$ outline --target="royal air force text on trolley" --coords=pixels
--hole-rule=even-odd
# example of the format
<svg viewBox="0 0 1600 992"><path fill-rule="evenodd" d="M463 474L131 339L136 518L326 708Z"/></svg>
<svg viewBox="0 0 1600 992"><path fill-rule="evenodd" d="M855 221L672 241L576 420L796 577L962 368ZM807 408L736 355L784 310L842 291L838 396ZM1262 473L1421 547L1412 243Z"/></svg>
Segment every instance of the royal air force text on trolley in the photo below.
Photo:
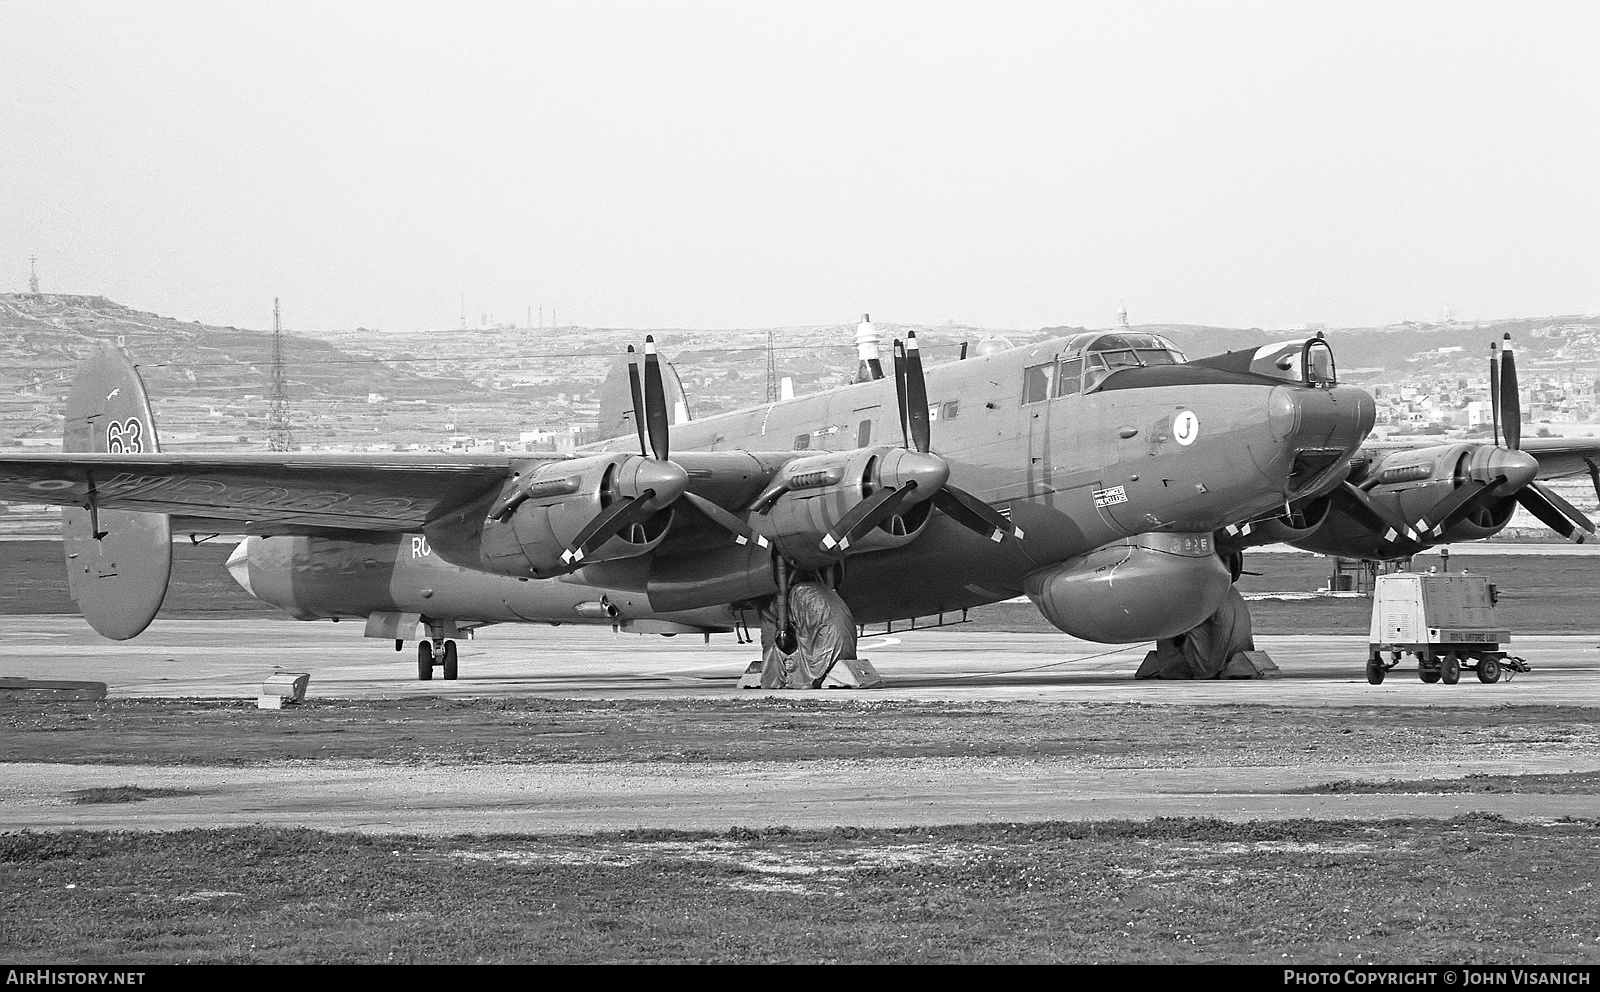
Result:
<svg viewBox="0 0 1600 992"><path fill-rule="evenodd" d="M1594 973L1587 971L1539 970L1508 969L1503 971L1478 971L1442 972L1434 970L1402 971L1370 971L1362 969L1332 971L1284 969L1283 983L1288 986L1335 985L1372 986L1502 985L1515 986L1543 986L1548 985L1589 986Z"/></svg>

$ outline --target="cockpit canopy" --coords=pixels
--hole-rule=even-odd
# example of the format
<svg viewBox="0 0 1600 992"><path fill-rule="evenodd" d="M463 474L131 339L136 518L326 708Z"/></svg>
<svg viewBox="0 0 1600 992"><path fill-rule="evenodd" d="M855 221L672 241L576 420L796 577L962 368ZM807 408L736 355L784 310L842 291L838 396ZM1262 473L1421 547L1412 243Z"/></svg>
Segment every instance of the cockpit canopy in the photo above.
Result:
<svg viewBox="0 0 1600 992"><path fill-rule="evenodd" d="M1091 389L1114 370L1126 367L1180 364L1186 361L1184 354L1169 341L1159 335L1137 332L1116 331L1082 333L1069 338L1055 360L1028 367L1025 371L1024 404Z"/></svg>

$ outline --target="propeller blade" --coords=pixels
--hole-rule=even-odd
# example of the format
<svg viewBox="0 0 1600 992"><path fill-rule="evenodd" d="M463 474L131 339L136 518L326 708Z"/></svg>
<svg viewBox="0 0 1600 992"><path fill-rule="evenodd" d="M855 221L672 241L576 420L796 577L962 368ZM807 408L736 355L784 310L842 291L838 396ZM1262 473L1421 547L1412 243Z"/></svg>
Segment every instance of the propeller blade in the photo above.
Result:
<svg viewBox="0 0 1600 992"><path fill-rule="evenodd" d="M894 340L892 347L898 405L904 444L908 449L911 444L907 416L908 412L906 382L906 352L902 341Z"/></svg>
<svg viewBox="0 0 1600 992"><path fill-rule="evenodd" d="M910 332L905 345L906 359L906 390L905 403L909 425L910 445L914 451L925 453L931 450L927 392L920 352L914 332Z"/></svg>
<svg viewBox="0 0 1600 992"><path fill-rule="evenodd" d="M957 523L998 543L1008 535L1021 539L1024 533L1008 519L981 500L962 490L946 484L934 498L935 506Z"/></svg>
<svg viewBox="0 0 1600 992"><path fill-rule="evenodd" d="M655 495L654 489L646 489L637 499L630 497L620 497L606 507L590 521L561 556L564 563L576 568L588 553L632 524L644 521L655 511L646 505Z"/></svg>
<svg viewBox="0 0 1600 992"><path fill-rule="evenodd" d="M666 461L669 457L668 424L666 404L659 360L652 335L647 335L645 345L644 389L646 422L652 453L657 460Z"/></svg>
<svg viewBox="0 0 1600 992"><path fill-rule="evenodd" d="M1418 530L1425 535L1437 537L1459 520L1470 514L1492 488L1503 484L1507 480L1503 475L1490 482L1472 480L1465 482L1433 507L1426 516L1418 521Z"/></svg>
<svg viewBox="0 0 1600 992"><path fill-rule="evenodd" d="M1585 458L1584 460L1589 469L1592 481L1596 494L1597 500L1600 500L1600 465L1592 458Z"/></svg>
<svg viewBox="0 0 1600 992"><path fill-rule="evenodd" d="M1372 501L1366 492L1347 481L1333 491L1332 495L1343 502L1348 511L1382 539L1392 544L1408 543L1420 545L1417 534L1403 521L1396 520Z"/></svg>
<svg viewBox="0 0 1600 992"><path fill-rule="evenodd" d="M1517 494L1516 500L1532 514L1563 537L1576 543L1581 543L1596 536L1594 525L1586 516L1557 494L1539 482L1533 482Z"/></svg>
<svg viewBox="0 0 1600 992"><path fill-rule="evenodd" d="M889 517L898 509L908 495L917 489L917 483L913 480L895 489L879 489L854 507L839 521L834 530L824 536L820 546L827 551L846 551L851 543Z"/></svg>
<svg viewBox="0 0 1600 992"><path fill-rule="evenodd" d="M767 547L769 543L767 539L750 528L744 521L711 501L692 493L685 492L682 498L686 500L698 511L710 521L735 535L738 544L753 544L759 547Z"/></svg>
<svg viewBox="0 0 1600 992"><path fill-rule="evenodd" d="M1514 356L1510 343L1510 334L1506 333L1501 358L1501 373L1500 377L1502 417L1506 447L1512 450L1520 450L1521 430L1521 417L1520 398Z"/></svg>
<svg viewBox="0 0 1600 992"><path fill-rule="evenodd" d="M643 413L644 407L639 371L636 360L637 354L633 346L627 346L629 377L634 419L639 441L640 455L648 457L649 453L646 443L645 422Z"/></svg>
<svg viewBox="0 0 1600 992"><path fill-rule="evenodd" d="M1499 350L1499 342L1491 342L1490 369L1490 394L1493 428L1493 437L1495 446L1499 446L1501 442L1500 422L1501 418L1501 407L1500 382L1501 374Z"/></svg>

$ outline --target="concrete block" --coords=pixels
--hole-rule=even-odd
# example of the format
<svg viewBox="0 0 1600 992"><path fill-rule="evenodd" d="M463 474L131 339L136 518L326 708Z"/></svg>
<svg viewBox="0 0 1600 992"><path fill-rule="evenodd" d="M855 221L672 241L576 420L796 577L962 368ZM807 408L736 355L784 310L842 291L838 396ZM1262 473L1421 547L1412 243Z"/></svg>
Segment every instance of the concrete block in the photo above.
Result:
<svg viewBox="0 0 1600 992"><path fill-rule="evenodd" d="M309 684L309 673L299 673L279 672L269 677L263 684L258 701L258 708L267 708L276 709L303 701ZM272 704L266 703L269 698L279 701Z"/></svg>

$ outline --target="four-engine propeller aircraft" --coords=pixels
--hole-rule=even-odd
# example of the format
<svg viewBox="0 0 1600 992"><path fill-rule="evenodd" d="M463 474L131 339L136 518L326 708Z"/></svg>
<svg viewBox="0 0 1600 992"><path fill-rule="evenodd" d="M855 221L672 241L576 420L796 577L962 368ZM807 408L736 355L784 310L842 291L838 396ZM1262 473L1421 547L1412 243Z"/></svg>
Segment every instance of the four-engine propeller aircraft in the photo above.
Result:
<svg viewBox="0 0 1600 992"><path fill-rule="evenodd" d="M928 368L912 337L896 347L894 384L879 378L763 406L670 426L655 343L627 362L637 437L612 439L573 456L270 453L179 456L162 452L139 375L127 357L107 344L85 362L68 397L64 453L0 457L0 498L64 505L64 543L71 593L91 626L112 639L142 632L161 605L170 571L171 533L249 534L227 565L243 587L300 619L365 619L367 636L418 641L418 676L458 671L455 638L464 630L505 622L594 623L645 633L731 632L747 609L781 653L805 653L812 630L798 629L788 607L802 587L827 593L798 624L857 625L956 612L1025 593L1059 630L1098 642L1123 643L1173 637L1206 622L1229 596L1244 547L1269 537L1387 552L1505 524L1504 502L1534 492L1580 529L1593 527L1524 472L1510 433L1507 446L1440 468L1415 452L1372 459L1360 446L1374 422L1374 402L1363 390L1338 384L1329 345L1318 337L1272 356L1270 363L1243 352L1190 362L1161 337L1128 332L1088 333ZM1426 464L1454 485L1414 488Z"/></svg>

